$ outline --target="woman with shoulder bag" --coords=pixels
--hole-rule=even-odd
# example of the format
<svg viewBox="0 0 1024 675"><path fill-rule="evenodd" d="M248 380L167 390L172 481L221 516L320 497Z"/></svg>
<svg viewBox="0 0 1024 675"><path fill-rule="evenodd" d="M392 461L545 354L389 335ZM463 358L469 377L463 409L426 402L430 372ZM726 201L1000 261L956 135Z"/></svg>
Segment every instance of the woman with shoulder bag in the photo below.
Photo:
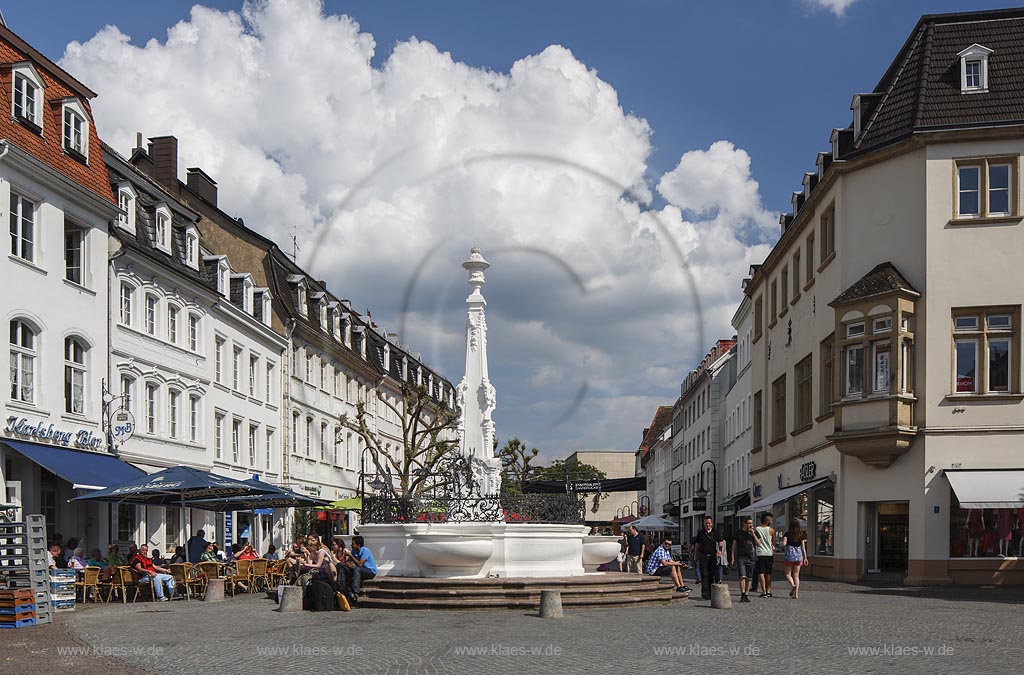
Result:
<svg viewBox="0 0 1024 675"><path fill-rule="evenodd" d="M792 519L788 530L783 537L783 550L785 569L785 576L791 587L790 598L798 598L800 581L799 574L801 566L807 563L806 536L798 519Z"/></svg>

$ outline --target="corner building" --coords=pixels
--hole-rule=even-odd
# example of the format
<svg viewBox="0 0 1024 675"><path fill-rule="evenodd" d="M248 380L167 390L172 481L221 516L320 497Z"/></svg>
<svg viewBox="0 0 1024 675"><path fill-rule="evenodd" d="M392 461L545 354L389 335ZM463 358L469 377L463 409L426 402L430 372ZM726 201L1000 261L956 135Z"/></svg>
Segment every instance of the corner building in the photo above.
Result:
<svg viewBox="0 0 1024 675"><path fill-rule="evenodd" d="M1021 381L1021 304L1024 299L1024 277L1016 273L1024 246L1020 161L1024 146L1024 9L923 16L874 90L852 97L853 124L831 132L831 151L818 154L816 171L804 174L802 190L792 195L793 211L781 217L782 237L745 287L753 306L753 442L751 466L754 514L773 512L780 532L795 518L808 530L812 573L847 581L886 575L909 584L1023 584L1021 525L1024 520L1024 392Z"/></svg>

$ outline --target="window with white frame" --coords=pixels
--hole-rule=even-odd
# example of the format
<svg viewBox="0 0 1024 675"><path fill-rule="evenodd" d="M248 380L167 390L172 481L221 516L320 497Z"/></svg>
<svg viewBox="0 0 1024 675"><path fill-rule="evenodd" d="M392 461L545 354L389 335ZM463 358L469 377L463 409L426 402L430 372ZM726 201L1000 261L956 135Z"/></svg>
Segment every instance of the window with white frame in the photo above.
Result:
<svg viewBox="0 0 1024 675"><path fill-rule="evenodd" d="M255 468L257 465L256 457L257 457L258 429L258 425L254 424L250 424L248 432L248 462L250 467Z"/></svg>
<svg viewBox="0 0 1024 675"><path fill-rule="evenodd" d="M30 64L16 64L13 69L12 116L20 121L27 122L41 131L43 123L42 112L44 83L35 68Z"/></svg>
<svg viewBox="0 0 1024 675"><path fill-rule="evenodd" d="M298 454L299 448L299 435L300 413L294 412L292 416L292 426L291 449L292 453Z"/></svg>
<svg viewBox="0 0 1024 675"><path fill-rule="evenodd" d="M36 205L31 201L11 190L10 195L10 209L9 213L11 244L11 255L29 262L35 262L35 244L36 240L35 221Z"/></svg>
<svg viewBox="0 0 1024 675"><path fill-rule="evenodd" d="M242 349L239 347L233 347L232 366L232 388L236 391L240 391L240 374Z"/></svg>
<svg viewBox="0 0 1024 675"><path fill-rule="evenodd" d="M993 52L993 50L975 43L957 54L960 60L960 70L961 94L973 94L987 92L989 87L988 71L989 67L989 57Z"/></svg>
<svg viewBox="0 0 1024 675"><path fill-rule="evenodd" d="M145 328L147 333L154 336L156 332L156 319L158 299L155 295L150 294L146 294L145 299Z"/></svg>
<svg viewBox="0 0 1024 675"><path fill-rule="evenodd" d="M1008 394L1020 391L1020 365L1013 357L1019 349L1020 306L1009 307L973 308L956 309L953 313L953 375L952 392L959 395L982 394Z"/></svg>
<svg viewBox="0 0 1024 675"><path fill-rule="evenodd" d="M194 352L198 352L199 342L199 326L200 318L197 314L190 313L188 319L188 348Z"/></svg>
<svg viewBox="0 0 1024 675"><path fill-rule="evenodd" d="M155 434L157 427L157 407L158 385L154 383L146 383L146 431L150 434Z"/></svg>
<svg viewBox="0 0 1024 675"><path fill-rule="evenodd" d="M249 360L249 396L256 397L257 376L259 365L259 358L255 355L250 355Z"/></svg>
<svg viewBox="0 0 1024 675"><path fill-rule="evenodd" d="M274 430L268 428L265 432L265 463L264 468L268 471L273 471Z"/></svg>
<svg viewBox="0 0 1024 675"><path fill-rule="evenodd" d="M239 463L240 449L241 420L237 419L233 419L232 426L232 461L235 465Z"/></svg>
<svg viewBox="0 0 1024 675"><path fill-rule="evenodd" d="M163 206L158 206L155 211L155 245L168 254L171 252L171 215L169 210Z"/></svg>
<svg viewBox="0 0 1024 675"><path fill-rule="evenodd" d="M85 280L86 246L86 240L87 230L65 219L64 234L65 279L77 285L84 285Z"/></svg>
<svg viewBox="0 0 1024 675"><path fill-rule="evenodd" d="M273 403L273 393L274 389L273 384L275 367L272 362L268 361L266 365L265 394L265 399L267 403Z"/></svg>
<svg viewBox="0 0 1024 675"><path fill-rule="evenodd" d="M181 394L178 390L168 389L168 434L170 438L178 438L179 434L179 407Z"/></svg>
<svg viewBox="0 0 1024 675"><path fill-rule="evenodd" d="M215 340L215 381L220 384L223 384L224 378L223 367L225 344L225 339L218 337Z"/></svg>
<svg viewBox="0 0 1024 675"><path fill-rule="evenodd" d="M36 346L37 333L26 321L15 319L10 321L10 372L11 400L32 404L35 400L35 379L37 351Z"/></svg>
<svg viewBox="0 0 1024 675"><path fill-rule="evenodd" d="M135 379L127 375L120 376L120 407L130 412L134 412L133 404L135 399Z"/></svg>
<svg viewBox="0 0 1024 675"><path fill-rule="evenodd" d="M129 284L125 282L121 282L120 289L120 320L123 325L131 326L132 322L132 313L133 287Z"/></svg>
<svg viewBox="0 0 1024 675"><path fill-rule="evenodd" d="M222 459L223 453L223 436L225 416L218 412L215 416L215 459L219 460Z"/></svg>
<svg viewBox="0 0 1024 675"><path fill-rule="evenodd" d="M341 441L341 434L340 427L336 426L333 431L333 452L332 463L336 466L338 465L339 461Z"/></svg>
<svg viewBox="0 0 1024 675"><path fill-rule="evenodd" d="M198 269L198 236L193 229L189 229L185 236L186 258L186 264L194 269Z"/></svg>
<svg viewBox="0 0 1024 675"><path fill-rule="evenodd" d="M169 304L168 309L167 338L170 343L177 344L178 338L178 319L180 311L178 307Z"/></svg>
<svg viewBox="0 0 1024 675"><path fill-rule="evenodd" d="M81 341L73 337L67 337L65 341L65 412L70 414L85 415L86 372L86 349Z"/></svg>
<svg viewBox="0 0 1024 675"><path fill-rule="evenodd" d="M63 120L62 147L69 153L85 160L88 156L89 129L87 116L83 105L77 100L66 101L63 107Z"/></svg>
<svg viewBox="0 0 1024 675"><path fill-rule="evenodd" d="M118 204L120 211L117 220L119 226L133 233L135 232L135 212L136 194L133 188L129 184L125 184L118 187Z"/></svg>
<svg viewBox="0 0 1024 675"><path fill-rule="evenodd" d="M307 417L305 424L305 453L308 458L311 454L311 441L313 434L313 421L312 417Z"/></svg>
<svg viewBox="0 0 1024 675"><path fill-rule="evenodd" d="M200 413L201 415L200 398L196 395L189 396L189 438L190 442L195 443L199 441L200 435Z"/></svg>
<svg viewBox="0 0 1024 675"><path fill-rule="evenodd" d="M269 327L271 324L271 297L269 291L265 290L261 293L262 312L261 315L263 323Z"/></svg>
<svg viewBox="0 0 1024 675"><path fill-rule="evenodd" d="M311 351L307 348L305 356L305 372L304 381L312 383L313 371L313 355Z"/></svg>
<svg viewBox="0 0 1024 675"><path fill-rule="evenodd" d="M326 445L328 430L328 426L327 422L322 422L320 426L320 437L319 441L320 455L320 461L322 462L326 461Z"/></svg>
<svg viewBox="0 0 1024 675"><path fill-rule="evenodd" d="M1013 216L1018 210L1014 198L1016 192L1017 174L1017 158L986 158L957 160L955 177L957 187L954 217L960 219Z"/></svg>

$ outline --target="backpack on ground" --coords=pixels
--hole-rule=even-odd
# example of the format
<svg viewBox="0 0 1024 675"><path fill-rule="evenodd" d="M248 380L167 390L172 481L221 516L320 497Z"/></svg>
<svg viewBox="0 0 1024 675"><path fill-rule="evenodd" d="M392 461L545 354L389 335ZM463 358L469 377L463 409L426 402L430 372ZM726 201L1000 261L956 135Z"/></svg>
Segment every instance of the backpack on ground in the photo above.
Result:
<svg viewBox="0 0 1024 675"><path fill-rule="evenodd" d="M306 587L305 594L308 601L308 606L311 611L329 611L333 610L336 603L334 588L330 582L318 577L314 577Z"/></svg>

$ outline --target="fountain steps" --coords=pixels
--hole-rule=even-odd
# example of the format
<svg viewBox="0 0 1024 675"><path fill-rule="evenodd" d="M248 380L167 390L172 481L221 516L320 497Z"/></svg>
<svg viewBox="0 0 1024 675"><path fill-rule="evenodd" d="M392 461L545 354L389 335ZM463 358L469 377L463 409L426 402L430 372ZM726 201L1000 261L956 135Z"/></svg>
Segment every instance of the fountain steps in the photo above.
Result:
<svg viewBox="0 0 1024 675"><path fill-rule="evenodd" d="M448 579L401 577L382 577L365 583L366 595L361 599L360 607L400 609L537 609L541 590L561 590L562 606L582 608L619 607L661 605L686 599L686 595L675 593L671 585L662 583L659 578L625 574L609 574L551 578Z"/></svg>

